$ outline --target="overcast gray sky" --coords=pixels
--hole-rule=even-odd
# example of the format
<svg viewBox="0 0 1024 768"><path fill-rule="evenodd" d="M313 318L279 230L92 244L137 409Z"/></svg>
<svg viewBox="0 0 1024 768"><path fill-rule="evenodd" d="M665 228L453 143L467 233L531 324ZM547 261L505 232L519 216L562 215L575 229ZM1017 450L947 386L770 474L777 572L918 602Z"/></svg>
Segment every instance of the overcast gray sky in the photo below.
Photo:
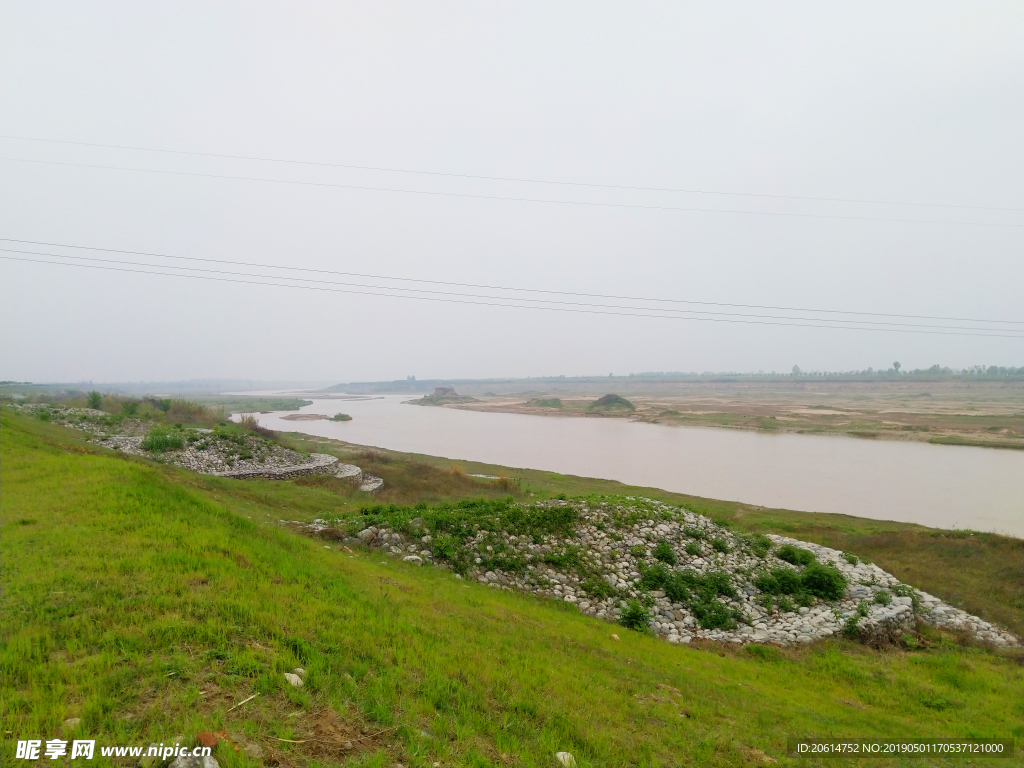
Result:
<svg viewBox="0 0 1024 768"><path fill-rule="evenodd" d="M0 233L4 238L427 280L691 301L1021 321L1024 274L1024 5L1017 3L595 3L217 3L7 2L0 4L0 132L8 136L397 169L365 170L0 139ZM987 364L1022 365L1024 344L1017 338L892 333L528 310L232 283L0 260L0 378L22 380L159 380L211 377L338 380L626 373L642 371L840 369ZM251 268L6 242L3 248L266 274ZM704 191L672 192L476 179L465 175ZM501 296L496 291L363 279L361 283ZM718 311L791 317L826 316L720 307ZM276 272L353 283L357 278L310 273Z"/></svg>

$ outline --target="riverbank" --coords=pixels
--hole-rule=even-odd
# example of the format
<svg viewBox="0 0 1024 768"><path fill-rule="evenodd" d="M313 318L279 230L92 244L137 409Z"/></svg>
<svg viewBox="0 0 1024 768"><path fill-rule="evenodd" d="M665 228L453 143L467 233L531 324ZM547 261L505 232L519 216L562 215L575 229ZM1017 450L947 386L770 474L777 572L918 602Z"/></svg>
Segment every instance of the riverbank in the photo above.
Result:
<svg viewBox="0 0 1024 768"><path fill-rule="evenodd" d="M870 519L847 515L794 511L670 492L658 488L482 462L460 461L417 453L393 451L294 432L280 435L285 443L303 451L333 454L341 461L355 463L386 481L376 498L379 503L411 506L420 503L454 502L467 497L500 498L508 495L525 500L594 495L642 497L687 508L737 532L788 536L838 550L855 553L903 581L939 597L954 606L1020 633L1024 625L1024 585L1018 575L1024 567L1024 539L967 530L940 530L909 523ZM343 497L336 502L341 512L355 514L366 504L361 498ZM318 509L296 510L293 518L306 523L323 516Z"/></svg>
<svg viewBox="0 0 1024 768"><path fill-rule="evenodd" d="M80 433L4 412L2 469L4 701L10 704L0 745L3 764L12 763L17 739L60 737L62 732L103 743L195 743L200 732L220 734L214 755L222 765L553 764L555 752L571 752L580 766L648 763L671 765L787 765L787 737L918 738L988 736L1019 741L1020 657L973 646L954 633L931 631L918 648L877 650L840 638L783 648L700 641L678 646L620 627L583 615L566 601L543 600L454 578L450 570L419 567L370 551L292 534L280 519L306 520L359 507L353 487L324 476L281 482L217 478L104 450L83 440ZM427 501L415 483L437 495L552 499L554 485L588 487L587 479L536 473L536 483L472 478L442 459L417 461L380 451L375 463L412 499ZM301 666L304 685L292 686L284 675ZM364 448L322 445L323 452L372 452Z"/></svg>
<svg viewBox="0 0 1024 768"><path fill-rule="evenodd" d="M553 417L614 418L677 426L698 426L780 433L838 435L866 439L905 441L1024 450L1024 382L903 381L858 382L842 381L700 382L650 383L633 386L619 379L602 387L541 389L526 393L478 394L464 402L434 403L449 408ZM628 397L632 409L595 409L594 404L610 391Z"/></svg>
<svg viewBox="0 0 1024 768"><path fill-rule="evenodd" d="M766 507L832 513L917 523L935 528L992 531L1024 537L1024 452L930 445L918 442L855 440L837 436L792 434L641 423L619 418L542 418L523 414L487 413L442 407L418 407L402 404L409 398L394 395L371 401L344 403L318 399L300 412L328 415L343 408L354 420L340 424L324 420L300 423L283 419L285 413L259 414L259 423L276 431L292 431L418 454L616 480L634 486L652 487L705 498L728 499Z"/></svg>

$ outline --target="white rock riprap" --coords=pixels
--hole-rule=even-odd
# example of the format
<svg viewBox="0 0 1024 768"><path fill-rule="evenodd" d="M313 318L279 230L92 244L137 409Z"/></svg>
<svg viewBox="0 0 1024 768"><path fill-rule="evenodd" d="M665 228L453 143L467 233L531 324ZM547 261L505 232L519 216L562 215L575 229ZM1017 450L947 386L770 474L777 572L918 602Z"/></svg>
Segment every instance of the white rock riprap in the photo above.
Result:
<svg viewBox="0 0 1024 768"><path fill-rule="evenodd" d="M18 406L20 410L36 415L45 414L47 420L88 433L91 441L108 448L173 464L200 473L238 479L260 478L275 479L289 479L303 476L326 474L347 480L364 490L375 491L383 485L382 479L365 475L358 466L340 463L335 456L315 453L307 455L285 447L259 434L189 427L175 428L174 433L180 438L181 448L154 453L143 448L143 440L154 423L143 419L114 417L101 411L85 408L70 408L63 406L42 406L33 404Z"/></svg>
<svg viewBox="0 0 1024 768"><path fill-rule="evenodd" d="M763 539L735 533L698 514L650 500L630 499L611 502L557 501L515 506L536 515L571 507L576 515L572 530L543 536L477 527L458 541L423 518L361 528L351 540L411 563L453 568L466 577L495 588L522 591L575 604L583 614L618 622L634 600L648 613L650 630L669 642L686 644L696 640L797 645L845 633L868 642L894 641L914 631L918 620L969 632L980 640L1002 647L1021 645L1012 633L958 610L904 584L880 568L833 549L780 536ZM786 545L809 552L820 566L838 571L847 582L842 594L833 599L799 595L772 596L757 587L767 573L785 571L798 577L805 570L779 558ZM690 592L650 582L654 570L692 585ZM318 520L321 529L347 522ZM662 558L675 564L660 563L654 555L660 546ZM711 586L725 580L717 594Z"/></svg>
<svg viewBox="0 0 1024 768"><path fill-rule="evenodd" d="M1020 646L1021 640L1012 633L980 618L954 607L927 593L914 589L911 596L894 596L891 604L860 620L859 625L863 631L873 633L892 625L897 616L910 627L913 618L942 628L967 632L980 640L1002 647ZM768 536L780 545L788 543L807 549L816 555L819 560L831 560L850 581L847 594L854 599L870 598L881 590L890 591L904 586L898 579L875 565L862 562L850 563L846 554L823 546L775 535Z"/></svg>

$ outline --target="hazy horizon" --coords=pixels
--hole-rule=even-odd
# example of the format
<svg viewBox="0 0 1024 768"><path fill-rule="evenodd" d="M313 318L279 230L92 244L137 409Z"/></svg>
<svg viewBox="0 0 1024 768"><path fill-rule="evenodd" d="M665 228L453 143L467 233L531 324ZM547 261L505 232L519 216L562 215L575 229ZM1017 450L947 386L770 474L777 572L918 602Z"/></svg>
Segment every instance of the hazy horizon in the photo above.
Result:
<svg viewBox="0 0 1024 768"><path fill-rule="evenodd" d="M0 379L45 382L163 382L211 379L337 382L597 375L646 371L844 371L871 368L1024 364L1020 287L1024 282L1024 8L1018 3L492 3L207 3L3 2L0 30L1 154ZM897 323L910 333L759 324L812 322L819 325ZM655 319L666 307L703 313L704 320ZM484 305L560 301L545 311ZM185 266L209 271L174 277L109 269L174 272ZM295 288L297 278L333 281ZM955 334L996 329L1004 336Z"/></svg>

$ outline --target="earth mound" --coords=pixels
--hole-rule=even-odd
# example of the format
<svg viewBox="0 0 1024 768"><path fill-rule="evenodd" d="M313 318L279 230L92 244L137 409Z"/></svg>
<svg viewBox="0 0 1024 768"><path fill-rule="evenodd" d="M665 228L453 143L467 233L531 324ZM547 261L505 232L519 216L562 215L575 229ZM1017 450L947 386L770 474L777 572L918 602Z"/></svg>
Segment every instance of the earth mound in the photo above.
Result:
<svg viewBox="0 0 1024 768"><path fill-rule="evenodd" d="M608 394L595 401L590 405L588 410L595 411L603 411L615 410L634 411L635 407L630 401L616 394Z"/></svg>
<svg viewBox="0 0 1024 768"><path fill-rule="evenodd" d="M416 400L408 401L409 404L424 405L434 405L438 406L442 405L474 402L477 400L470 396L459 395L453 387L437 387L433 393Z"/></svg>

